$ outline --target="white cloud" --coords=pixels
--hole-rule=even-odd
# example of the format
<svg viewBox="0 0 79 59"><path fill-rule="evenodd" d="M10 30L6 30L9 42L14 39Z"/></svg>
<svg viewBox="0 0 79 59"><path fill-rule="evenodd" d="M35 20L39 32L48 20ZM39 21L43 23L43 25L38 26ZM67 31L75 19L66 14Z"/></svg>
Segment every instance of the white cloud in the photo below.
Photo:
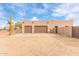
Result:
<svg viewBox="0 0 79 59"><path fill-rule="evenodd" d="M4 15L4 11L0 10L0 18Z"/></svg>
<svg viewBox="0 0 79 59"><path fill-rule="evenodd" d="M44 3L43 5L45 9L46 7L46 9L49 8L47 4Z"/></svg>
<svg viewBox="0 0 79 59"><path fill-rule="evenodd" d="M70 15L68 14L75 13L73 14L79 13L79 4L62 4L60 5L56 8L53 10L52 11L56 14L60 15L61 16ZM54 14L53 13L53 15L54 15Z"/></svg>
<svg viewBox="0 0 79 59"><path fill-rule="evenodd" d="M75 15L73 14L69 14L64 18L67 19L73 19Z"/></svg>
<svg viewBox="0 0 79 59"><path fill-rule="evenodd" d="M13 11L11 12L16 12L16 14L21 15L19 16L24 16L26 12L27 11L25 7L28 5L22 4L11 4L11 6L8 5L9 10ZM17 11L18 11L19 12L17 12Z"/></svg>
<svg viewBox="0 0 79 59"><path fill-rule="evenodd" d="M17 13L18 15L22 17L26 15L26 11L24 10L19 10Z"/></svg>
<svg viewBox="0 0 79 59"><path fill-rule="evenodd" d="M40 9L42 8L36 9L38 8L34 8L32 11L32 13L39 14L43 14L47 12L47 10L45 9Z"/></svg>
<svg viewBox="0 0 79 59"><path fill-rule="evenodd" d="M0 11L0 20L4 20L7 19L7 16L4 16L7 14L3 11Z"/></svg>
<svg viewBox="0 0 79 59"><path fill-rule="evenodd" d="M59 5L56 9L52 10L53 11L52 16L61 17L59 16L64 16L66 18L64 19L68 19L72 18L75 26L75 24L78 25L79 25L78 22L79 24L79 4L75 3L77 4L73 3L69 4L71 3L68 4L63 4ZM76 23L76 21L77 21L77 22Z"/></svg>
<svg viewBox="0 0 79 59"><path fill-rule="evenodd" d="M53 12L54 16L66 16L64 15L68 14L68 10L61 9L57 9L53 11L54 13Z"/></svg>
<svg viewBox="0 0 79 59"><path fill-rule="evenodd" d="M3 11L0 11L0 21L4 19L6 19L6 18Z"/></svg>
<svg viewBox="0 0 79 59"><path fill-rule="evenodd" d="M7 23L8 22L4 20L0 20L0 29L5 27Z"/></svg>
<svg viewBox="0 0 79 59"><path fill-rule="evenodd" d="M4 11L0 11L0 29L5 27L8 21L6 20L8 20L6 16L5 17L5 12Z"/></svg>
<svg viewBox="0 0 79 59"><path fill-rule="evenodd" d="M31 20L34 21L39 21L39 19L38 18L34 16Z"/></svg>
<svg viewBox="0 0 79 59"><path fill-rule="evenodd" d="M1 7L0 5L0 11L4 10L3 9L2 5Z"/></svg>
<svg viewBox="0 0 79 59"><path fill-rule="evenodd" d="M0 11L0 17L4 16L3 15L2 11L1 13Z"/></svg>
<svg viewBox="0 0 79 59"><path fill-rule="evenodd" d="M14 5L13 3L13 6L24 7L27 5L25 4L18 3L20 4L15 3Z"/></svg>
<svg viewBox="0 0 79 59"><path fill-rule="evenodd" d="M42 4L43 8L34 8L32 9L32 13L39 14L37 15L42 14L49 12L48 11L47 7L48 8L47 4L43 3L45 4Z"/></svg>

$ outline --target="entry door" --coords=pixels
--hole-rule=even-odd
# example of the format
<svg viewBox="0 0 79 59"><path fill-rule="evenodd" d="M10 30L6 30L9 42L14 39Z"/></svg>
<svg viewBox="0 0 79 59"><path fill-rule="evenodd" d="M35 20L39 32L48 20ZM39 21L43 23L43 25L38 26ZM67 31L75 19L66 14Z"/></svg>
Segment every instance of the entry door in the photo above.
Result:
<svg viewBox="0 0 79 59"><path fill-rule="evenodd" d="M32 26L25 26L24 28L24 32L27 33L32 33Z"/></svg>
<svg viewBox="0 0 79 59"><path fill-rule="evenodd" d="M55 33L58 33L58 26L55 26Z"/></svg>

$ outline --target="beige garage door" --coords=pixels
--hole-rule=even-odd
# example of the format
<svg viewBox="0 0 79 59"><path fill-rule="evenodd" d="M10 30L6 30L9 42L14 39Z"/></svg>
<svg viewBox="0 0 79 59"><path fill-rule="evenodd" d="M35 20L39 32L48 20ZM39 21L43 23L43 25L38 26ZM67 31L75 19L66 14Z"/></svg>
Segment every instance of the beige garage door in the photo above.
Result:
<svg viewBox="0 0 79 59"><path fill-rule="evenodd" d="M47 33L47 26L35 26L34 29L35 29L34 32L37 33Z"/></svg>
<svg viewBox="0 0 79 59"><path fill-rule="evenodd" d="M32 26L25 26L24 28L24 32L27 33L32 33Z"/></svg>

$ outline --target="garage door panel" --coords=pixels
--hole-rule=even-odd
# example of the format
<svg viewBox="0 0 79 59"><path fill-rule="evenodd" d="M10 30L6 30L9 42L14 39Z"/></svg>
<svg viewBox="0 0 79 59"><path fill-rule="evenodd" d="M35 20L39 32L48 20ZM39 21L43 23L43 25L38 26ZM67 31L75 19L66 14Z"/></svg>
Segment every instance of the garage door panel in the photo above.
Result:
<svg viewBox="0 0 79 59"><path fill-rule="evenodd" d="M47 26L36 26L34 27L35 31L33 32L38 33L47 33Z"/></svg>
<svg viewBox="0 0 79 59"><path fill-rule="evenodd" d="M24 28L24 32L27 33L32 33L32 26L25 26Z"/></svg>

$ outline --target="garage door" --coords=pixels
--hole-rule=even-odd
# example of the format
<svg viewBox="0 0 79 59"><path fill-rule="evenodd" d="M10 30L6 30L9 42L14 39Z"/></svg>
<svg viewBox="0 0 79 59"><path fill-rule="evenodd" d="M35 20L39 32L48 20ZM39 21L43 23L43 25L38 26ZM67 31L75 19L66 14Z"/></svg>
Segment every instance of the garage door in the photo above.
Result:
<svg viewBox="0 0 79 59"><path fill-rule="evenodd" d="M34 29L35 29L34 32L37 33L47 33L47 26L35 26Z"/></svg>
<svg viewBox="0 0 79 59"><path fill-rule="evenodd" d="M32 33L32 26L25 26L24 28L24 32L27 33Z"/></svg>

